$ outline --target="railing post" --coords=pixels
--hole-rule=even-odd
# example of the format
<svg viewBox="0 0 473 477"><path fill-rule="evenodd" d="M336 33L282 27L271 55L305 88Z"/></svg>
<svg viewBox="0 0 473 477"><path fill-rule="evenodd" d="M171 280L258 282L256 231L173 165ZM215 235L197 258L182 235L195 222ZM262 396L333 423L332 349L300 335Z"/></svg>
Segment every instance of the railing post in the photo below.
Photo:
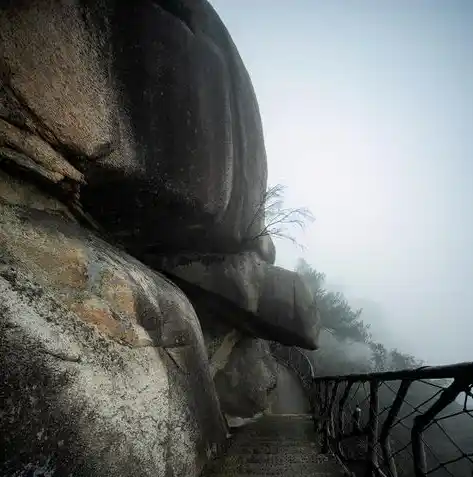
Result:
<svg viewBox="0 0 473 477"><path fill-rule="evenodd" d="M310 401L312 417L314 427L314 431L317 432L319 428L320 407L319 388L319 382L312 379L310 390Z"/></svg>
<svg viewBox="0 0 473 477"><path fill-rule="evenodd" d="M379 422L378 409L379 403L378 394L379 382L373 379L370 384L369 410L368 433L368 445L367 466L366 477L375 477L378 466L377 452L376 451L377 446Z"/></svg>
<svg viewBox="0 0 473 477"><path fill-rule="evenodd" d="M321 400L321 386L320 381L316 380L313 385L313 399L314 407L313 411L314 415L314 430L319 433L320 430L320 421L322 405Z"/></svg>
<svg viewBox="0 0 473 477"><path fill-rule="evenodd" d="M455 365L440 367L426 367L410 370L392 371L346 375L315 377L311 363L297 348L291 349L282 347L284 361L293 365L293 369L301 376L310 375L310 386L305 387L310 391L312 415L323 453L333 451L344 464L357 467L364 462L365 477L397 477L396 459L410 444L396 446L394 453L391 449L390 436L393 426L400 424L416 412L421 413L414 418L411 433L411 442L414 468L416 477L427 477L427 465L424 444L422 437L423 432L442 410L454 401L460 392L465 392L465 407L469 396L471 397L473 381L473 363L462 363ZM438 392L423 404L416 407L407 402L414 411L401 418L397 419L411 384L416 381L422 382L427 379L446 379L453 379L453 383L442 391ZM348 429L347 415L344 411L352 389L357 384L365 386L365 382L369 384L368 396L364 395L361 402L369 402L368 424L364 427L357 392L351 397L357 405L352 415L353 429ZM395 400L381 412L389 411L381 427L379 407L379 391L382 382L395 394ZM345 455L343 441L354 438L363 439L364 448L362 455ZM387 383L401 381L398 390L391 389ZM424 405L438 395L440 395L426 411ZM346 384L340 399L337 401L340 384ZM445 466L441 462L432 472ZM458 458L450 462L457 462Z"/></svg>
<svg viewBox="0 0 473 477"><path fill-rule="evenodd" d="M329 414L329 409L330 381L323 381L324 385L324 407L323 412L322 435L322 453L328 453L329 449L329 445L328 441L329 435L329 417L328 412Z"/></svg>
<svg viewBox="0 0 473 477"><path fill-rule="evenodd" d="M329 437L336 438L335 418L334 413L334 407L339 386L340 382L336 380L336 382L332 384L332 389L331 398L328 411L329 427Z"/></svg>
<svg viewBox="0 0 473 477"><path fill-rule="evenodd" d="M344 453L341 442L341 438L345 435L346 431L346 422L344 418L344 407L349 397L349 395L354 383L352 382L347 382L344 392L338 404L338 427L340 435L337 444L337 449L341 456L344 457Z"/></svg>
<svg viewBox="0 0 473 477"><path fill-rule="evenodd" d="M425 428L435 417L438 413L442 411L445 407L454 402L459 393L464 392L467 388L471 380L470 376L460 378L456 378L452 384L443 390L439 397L428 410L414 418L414 424L411 431L412 447L415 473L416 477L426 477L427 466L424 443L422 439L422 434Z"/></svg>
<svg viewBox="0 0 473 477"><path fill-rule="evenodd" d="M392 453L389 436L389 432L392 425L397 417L408 392L411 382L410 380L403 380L399 388L391 408L385 421L384 421L380 435L380 443L385 463L388 467L391 477L397 477L397 469L395 461L391 454Z"/></svg>

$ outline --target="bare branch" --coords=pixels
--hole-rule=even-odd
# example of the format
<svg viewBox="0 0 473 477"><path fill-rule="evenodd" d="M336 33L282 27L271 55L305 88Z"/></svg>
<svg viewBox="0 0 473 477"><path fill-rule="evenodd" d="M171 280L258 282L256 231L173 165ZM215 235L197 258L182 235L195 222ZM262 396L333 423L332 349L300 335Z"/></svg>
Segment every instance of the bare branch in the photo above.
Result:
<svg viewBox="0 0 473 477"><path fill-rule="evenodd" d="M290 229L295 226L303 230L307 223L315 220L313 215L308 208L284 208L284 196L285 186L278 184L269 188L263 196L262 201L258 206L254 215L250 223L247 228L247 241L253 241L265 236L269 236L288 240L297 245L299 245ZM252 234L253 229L257 223L264 224L258 233Z"/></svg>

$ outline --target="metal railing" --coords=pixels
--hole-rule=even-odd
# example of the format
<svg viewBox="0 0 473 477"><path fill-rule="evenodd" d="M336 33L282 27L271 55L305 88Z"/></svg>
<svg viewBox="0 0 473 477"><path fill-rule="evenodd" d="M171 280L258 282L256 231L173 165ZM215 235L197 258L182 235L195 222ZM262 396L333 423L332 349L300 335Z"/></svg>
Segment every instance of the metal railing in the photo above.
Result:
<svg viewBox="0 0 473 477"><path fill-rule="evenodd" d="M331 450L357 477L361 475L381 477L423 477L430 476L473 477L473 363L462 363L456 365L436 367L426 367L410 370L353 375L316 377L313 381L312 393L315 419L321 440L323 453Z"/></svg>
<svg viewBox="0 0 473 477"><path fill-rule="evenodd" d="M425 367L409 370L335 376L315 376L313 364L304 351L296 347L289 347L273 342L269 347L276 358L296 373L309 396L316 426L321 442L322 452L332 451L356 476L382 477L473 477L473 362L437 367Z"/></svg>
<svg viewBox="0 0 473 477"><path fill-rule="evenodd" d="M297 347L291 347L283 345L277 342L270 342L270 350L274 357L283 364L294 372L298 377L304 389L309 396L311 395L312 384L315 376L314 369L312 363L307 356L304 351Z"/></svg>

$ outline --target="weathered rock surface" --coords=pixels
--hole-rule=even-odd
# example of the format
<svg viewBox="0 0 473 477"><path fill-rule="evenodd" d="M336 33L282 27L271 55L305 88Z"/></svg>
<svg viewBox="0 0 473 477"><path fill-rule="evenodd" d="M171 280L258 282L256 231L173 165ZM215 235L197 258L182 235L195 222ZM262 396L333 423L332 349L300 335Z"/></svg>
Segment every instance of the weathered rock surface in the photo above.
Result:
<svg viewBox="0 0 473 477"><path fill-rule="evenodd" d="M209 356L209 363L223 411L230 425L237 418L253 417L268 407L271 393L276 384L276 376L274 372L277 364L266 342L239 331L221 319L221 311L198 306L197 310Z"/></svg>
<svg viewBox="0 0 473 477"><path fill-rule="evenodd" d="M259 110L249 75L225 27L206 0L145 0L138 2L117 2L113 0L77 0L66 2L39 0L20 2L0 0L0 41L2 45L0 64L0 150L2 159L60 186L69 197L76 197L80 188L81 204L107 231L120 240L133 252L147 250L191 250L233 252L243 249L261 249L263 257L274 260L274 251L266 239L254 239L262 229L261 203L266 185L266 158Z"/></svg>
<svg viewBox="0 0 473 477"><path fill-rule="evenodd" d="M4 452L0 465L0 475L28 476L42 472L46 475L107 476L130 476L198 475L208 456L223 440L226 430L209 368L202 332L195 312L183 293L169 281L64 217L53 199L36 201L43 210L33 209L10 203L26 195L32 200L31 190L21 192L21 185L10 181L8 188L0 182L0 393L2 401L0 415L0 446Z"/></svg>
<svg viewBox="0 0 473 477"><path fill-rule="evenodd" d="M251 417L267 408L276 377L274 361L264 338L314 349L317 343L318 322L311 295L295 274L273 266L276 251L270 237L261 235L264 219L262 203L266 187L266 161L260 115L250 78L226 29L207 0L143 0L135 3L110 0L40 0L22 1L0 0L0 313L0 448L7 450L0 464L0 476L28 477L32 475L95 477L197 475L210 454L221 444L227 430L221 412L233 417ZM176 278L175 282L150 267Z"/></svg>
<svg viewBox="0 0 473 477"><path fill-rule="evenodd" d="M114 240L119 240L130 254L155 267L147 258L159 254L170 255L180 252L223 254L225 265L212 267L204 283L197 279L191 282L231 300L237 306L254 315L253 335L311 348L316 347L316 331L306 292L295 275L267 265L275 259L274 245L269 236L259 236L264 219L262 203L266 186L266 161L260 116L251 81L235 46L221 21L206 0L144 0L140 2L116 2L112 0L60 2L45 0L18 3L4 0L0 2L0 40L4 49L0 64L0 155L3 168L54 189L74 213L85 212Z"/></svg>
<svg viewBox="0 0 473 477"><path fill-rule="evenodd" d="M298 274L266 263L254 252L229 255L181 255L156 259L156 263L158 268L169 272L176 277L225 299L232 304L222 315L229 321L257 336L267 339L274 340L290 346L294 345L310 349L316 349L318 345L318 337L320 329L320 320L312 294ZM192 289L179 282L198 309L201 301L198 293L192 293ZM154 261L150 257L149 262Z"/></svg>
<svg viewBox="0 0 473 477"><path fill-rule="evenodd" d="M278 267L267 265L266 271L258 304L258 315L265 318L282 331L280 335L287 333L291 338L286 339L286 344L298 346L309 349L316 349L318 345L318 338L320 331L320 318L316 304L312 295L305 283L297 273ZM280 338L276 340L284 344ZM287 341L292 338L291 342Z"/></svg>
<svg viewBox="0 0 473 477"><path fill-rule="evenodd" d="M251 417L265 410L269 405L269 395L276 386L277 381L276 364L269 351L268 345L266 341L250 338L244 338L235 345L229 357L227 365L215 375L215 384L219 394L222 410L231 417Z"/></svg>

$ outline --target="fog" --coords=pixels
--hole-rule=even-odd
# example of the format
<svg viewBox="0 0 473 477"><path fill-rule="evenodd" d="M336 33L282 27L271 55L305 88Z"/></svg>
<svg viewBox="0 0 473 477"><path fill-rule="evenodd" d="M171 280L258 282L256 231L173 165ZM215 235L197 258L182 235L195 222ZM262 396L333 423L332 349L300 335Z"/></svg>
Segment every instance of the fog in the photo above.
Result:
<svg viewBox="0 0 473 477"><path fill-rule="evenodd" d="M298 238L306 249L302 251L288 242L277 241L277 263L292 269L300 256L326 275L329 286L342 290L354 306L364 306L363 320L371 323L374 337L389 347L394 346L434 365L473 359L469 337L473 335L473 303L471 291L473 280L473 74L473 3L469 0L383 0L341 0L210 0L229 29L252 78L262 115L268 159L270 184L285 184L287 206L309 206L317 220Z"/></svg>
<svg viewBox="0 0 473 477"><path fill-rule="evenodd" d="M326 330L322 330L320 334L319 341L320 349L309 353L313 362L317 374L324 375L332 375L347 374L346 364L350 362L353 362L353 368L349 372L358 373L373 371L370 369L372 354L369 346L363 343L343 340L338 338L332 333ZM323 363L322 370L318 364ZM343 372L339 372L342 368Z"/></svg>

